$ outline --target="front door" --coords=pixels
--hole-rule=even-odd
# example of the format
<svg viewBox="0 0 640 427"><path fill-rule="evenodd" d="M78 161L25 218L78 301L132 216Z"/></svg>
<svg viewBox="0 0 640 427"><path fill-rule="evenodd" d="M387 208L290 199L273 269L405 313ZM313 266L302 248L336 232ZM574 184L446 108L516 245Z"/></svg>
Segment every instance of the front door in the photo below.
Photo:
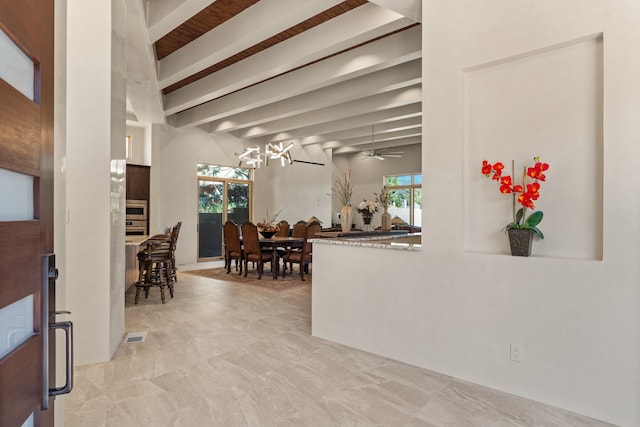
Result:
<svg viewBox="0 0 640 427"><path fill-rule="evenodd" d="M48 369L46 338L48 331L47 315L42 315L48 290L43 287L42 257L53 251L53 20L54 0L0 0L0 426L53 426L53 408L44 376Z"/></svg>

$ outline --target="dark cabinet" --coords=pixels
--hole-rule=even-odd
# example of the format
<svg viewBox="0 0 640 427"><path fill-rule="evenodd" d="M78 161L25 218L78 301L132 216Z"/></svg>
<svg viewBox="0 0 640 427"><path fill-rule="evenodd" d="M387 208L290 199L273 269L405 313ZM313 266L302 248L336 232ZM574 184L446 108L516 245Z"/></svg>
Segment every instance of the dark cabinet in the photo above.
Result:
<svg viewBox="0 0 640 427"><path fill-rule="evenodd" d="M149 201L150 191L150 166L130 165L128 164L126 168L126 200L145 200Z"/></svg>

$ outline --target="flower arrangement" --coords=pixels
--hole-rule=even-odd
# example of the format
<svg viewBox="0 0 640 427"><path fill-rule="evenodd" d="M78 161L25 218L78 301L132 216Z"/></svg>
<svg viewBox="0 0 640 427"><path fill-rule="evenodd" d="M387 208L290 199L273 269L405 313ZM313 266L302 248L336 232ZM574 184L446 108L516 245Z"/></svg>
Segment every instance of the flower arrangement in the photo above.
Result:
<svg viewBox="0 0 640 427"><path fill-rule="evenodd" d="M344 179L340 178L341 177L336 178L332 187L332 191L333 195L339 199L342 206L350 206L353 192L353 187L351 183L351 172L349 169L349 173L345 173Z"/></svg>
<svg viewBox="0 0 640 427"><path fill-rule="evenodd" d="M384 186L379 195L375 193L373 194L377 197L375 197L375 202L379 204L380 206L388 208L391 204L391 196L386 188L384 188Z"/></svg>
<svg viewBox="0 0 640 427"><path fill-rule="evenodd" d="M533 212L526 218L526 213L527 209L535 209L534 201L537 201L540 195L540 183L546 180L545 172L549 169L549 164L540 162L540 157L533 157L534 163L533 167L524 167L521 184L514 184L514 181L510 175L503 176L502 172L504 168L503 164L499 162L492 164L485 160L483 161L481 170L484 175L500 183L499 191L503 194L512 194L513 221L506 225L505 229L530 229L538 238L543 239L544 235L536 226L542 221L543 215L543 211L537 211ZM520 209L516 210L516 202L521 205ZM512 175L514 175L514 163L512 160ZM534 181L529 183L525 182L527 178Z"/></svg>
<svg viewBox="0 0 640 427"><path fill-rule="evenodd" d="M365 200L359 204L357 210L358 212L362 214L363 213L371 215L375 214L378 210L378 208L376 204L372 201L368 200Z"/></svg>

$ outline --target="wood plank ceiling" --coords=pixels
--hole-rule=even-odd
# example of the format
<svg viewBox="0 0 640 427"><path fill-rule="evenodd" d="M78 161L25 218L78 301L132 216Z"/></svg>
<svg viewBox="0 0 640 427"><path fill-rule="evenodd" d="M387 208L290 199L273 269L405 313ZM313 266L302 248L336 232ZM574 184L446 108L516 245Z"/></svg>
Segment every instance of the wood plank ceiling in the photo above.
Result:
<svg viewBox="0 0 640 427"><path fill-rule="evenodd" d="M293 0L209 0L157 1L127 0L129 13L128 36L130 47L127 90L129 114L144 122L166 121L178 127L197 126L208 132L225 132L247 141L246 145L287 140L301 145L319 144L323 148L331 148L334 154L354 154L371 148L373 137L377 149L419 144L421 140L421 28L415 17L406 17L379 4L402 5L401 12L414 6L419 0L368 1L364 0L316 0L309 2ZM154 107L148 98L149 92L158 91L159 106ZM144 34L134 27L141 22L145 23ZM141 57L146 51L155 56L146 61ZM144 42L152 44L152 49L145 49Z"/></svg>

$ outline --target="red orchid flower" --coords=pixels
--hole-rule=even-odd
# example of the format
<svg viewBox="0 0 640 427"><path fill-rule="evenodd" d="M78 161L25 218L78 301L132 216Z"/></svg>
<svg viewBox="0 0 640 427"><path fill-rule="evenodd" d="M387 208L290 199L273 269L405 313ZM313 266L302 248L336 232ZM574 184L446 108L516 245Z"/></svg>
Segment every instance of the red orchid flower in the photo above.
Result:
<svg viewBox="0 0 640 427"><path fill-rule="evenodd" d="M492 168L494 171L495 172L492 178L494 180L499 181L502 174L502 170L504 169L504 165L500 162L496 162L492 167Z"/></svg>
<svg viewBox="0 0 640 427"><path fill-rule="evenodd" d="M482 174L483 174L488 177L491 173L492 169L492 165L486 160L483 160L482 169Z"/></svg>
<svg viewBox="0 0 640 427"><path fill-rule="evenodd" d="M517 200L523 207L528 208L534 209L535 207L531 197L531 193L522 193L522 194L518 196Z"/></svg>
<svg viewBox="0 0 640 427"><path fill-rule="evenodd" d="M501 193L506 194L512 193L512 180L511 176L505 176L500 179L501 185L499 189Z"/></svg>
<svg viewBox="0 0 640 427"><path fill-rule="evenodd" d="M529 194L531 199L536 200L539 198L540 192L539 194L540 184L536 182L534 182L534 183L526 185L527 189L527 194Z"/></svg>
<svg viewBox="0 0 640 427"><path fill-rule="evenodd" d="M549 166L547 163L542 163L538 161L537 160L534 166L527 169L527 176L534 179L542 181L545 181L546 177L544 174L544 171L548 170Z"/></svg>

